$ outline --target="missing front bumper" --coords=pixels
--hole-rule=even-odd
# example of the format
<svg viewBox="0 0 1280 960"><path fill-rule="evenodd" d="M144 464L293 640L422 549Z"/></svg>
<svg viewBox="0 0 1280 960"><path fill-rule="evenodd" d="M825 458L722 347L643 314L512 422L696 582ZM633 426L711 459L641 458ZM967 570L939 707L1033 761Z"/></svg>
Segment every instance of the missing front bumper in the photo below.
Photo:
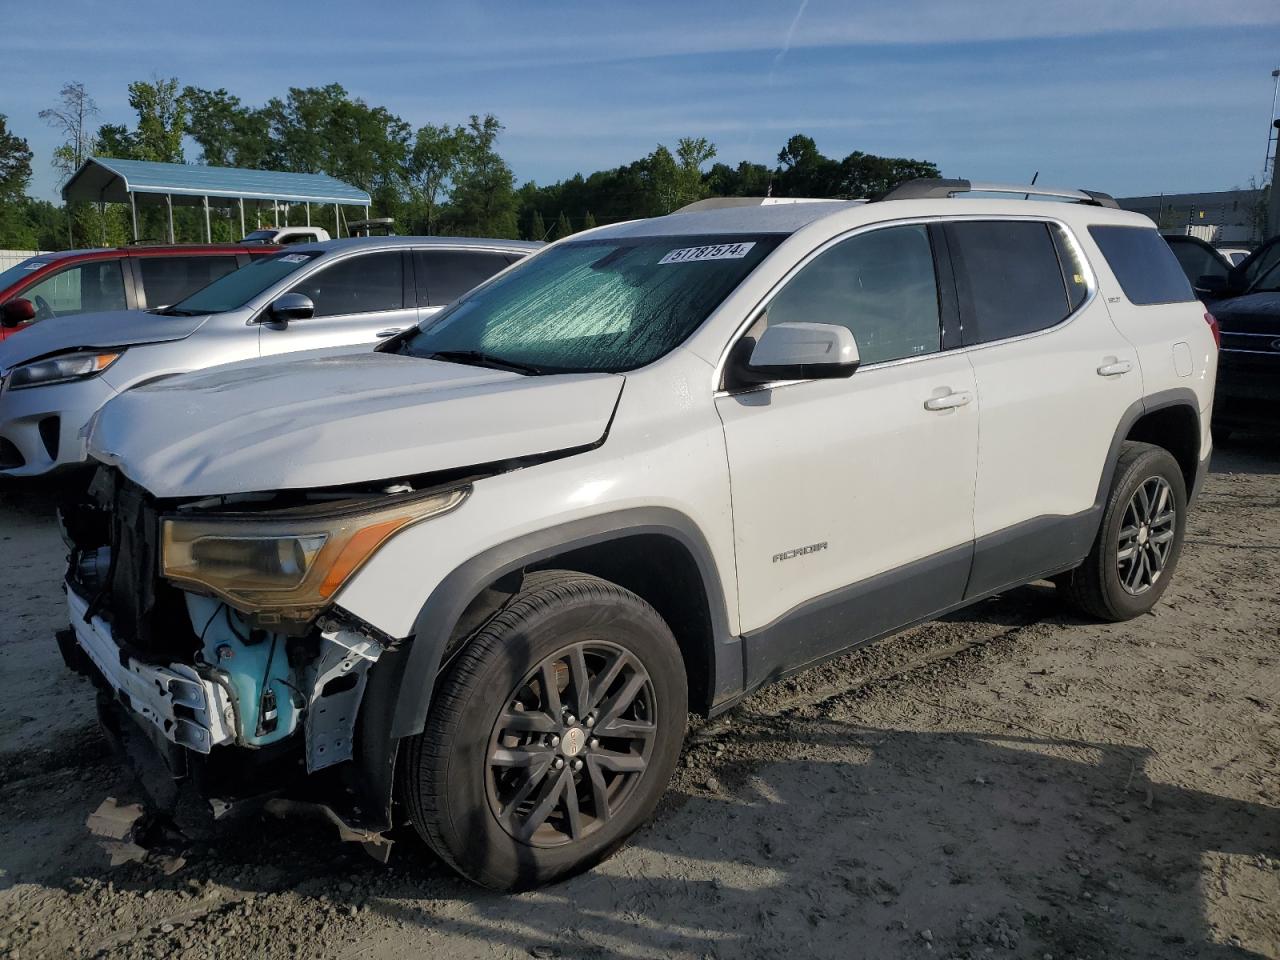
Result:
<svg viewBox="0 0 1280 960"><path fill-rule="evenodd" d="M230 701L222 687L202 677L190 666L177 663L162 666L144 663L125 654L113 637L110 625L97 615L85 621L88 603L71 589L67 588L68 609L76 646L103 680L137 717L154 728L169 742L206 755L215 746L234 741L234 718ZM64 646L64 659L72 658Z"/></svg>

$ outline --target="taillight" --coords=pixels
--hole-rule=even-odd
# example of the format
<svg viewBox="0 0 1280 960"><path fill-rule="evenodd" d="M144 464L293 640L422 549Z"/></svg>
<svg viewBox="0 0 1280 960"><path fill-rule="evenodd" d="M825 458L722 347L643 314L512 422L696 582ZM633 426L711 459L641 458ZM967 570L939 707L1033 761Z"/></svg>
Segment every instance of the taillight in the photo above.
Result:
<svg viewBox="0 0 1280 960"><path fill-rule="evenodd" d="M1209 326L1216 346L1221 349L1221 331L1217 320L1212 313L1206 311L1204 314L1204 319Z"/></svg>

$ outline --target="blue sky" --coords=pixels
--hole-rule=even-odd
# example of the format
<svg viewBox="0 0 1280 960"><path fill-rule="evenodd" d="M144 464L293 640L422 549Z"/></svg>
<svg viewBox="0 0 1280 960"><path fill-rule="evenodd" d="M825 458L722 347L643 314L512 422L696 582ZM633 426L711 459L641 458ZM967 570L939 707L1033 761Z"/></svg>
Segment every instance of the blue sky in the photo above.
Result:
<svg viewBox="0 0 1280 960"><path fill-rule="evenodd" d="M57 185L48 160L58 138L36 117L68 79L85 82L101 109L100 122L133 123L125 85L154 74L205 87L223 87L255 105L292 87L340 82L354 95L385 106L412 124L464 121L470 113L494 112L507 127L499 146L520 180L545 182L630 161L685 134L708 136L728 163L746 159L772 164L787 136L804 131L830 156L856 150L934 160L946 176L1025 182L1038 169L1041 183L1100 189L1120 195L1232 188L1261 175L1274 68L1280 67L1280 4L1272 0L1234 0L1228 5L1185 0L1078 0L1069 4L1027 0L808 2L558 2L458 3L223 0L205 4L63 0L55 7L7 2L3 17L8 70L0 89L0 111L36 151L33 193L53 199Z"/></svg>

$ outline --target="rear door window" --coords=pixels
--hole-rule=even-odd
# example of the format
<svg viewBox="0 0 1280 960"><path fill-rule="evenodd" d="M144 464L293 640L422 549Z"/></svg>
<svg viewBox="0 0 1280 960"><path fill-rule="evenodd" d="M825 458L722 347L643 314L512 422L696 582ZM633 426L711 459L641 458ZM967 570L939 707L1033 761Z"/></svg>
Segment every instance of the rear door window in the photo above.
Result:
<svg viewBox="0 0 1280 960"><path fill-rule="evenodd" d="M419 306L445 306L509 265L507 256L499 253L476 251L414 250L414 262Z"/></svg>
<svg viewBox="0 0 1280 960"><path fill-rule="evenodd" d="M1167 242L1189 282L1195 287L1207 286L1205 278L1225 280L1231 268L1212 247L1194 238L1167 238Z"/></svg>
<svg viewBox="0 0 1280 960"><path fill-rule="evenodd" d="M147 306L153 309L173 305L218 279L234 271L238 266L235 256L167 257L137 257Z"/></svg>
<svg viewBox="0 0 1280 960"><path fill-rule="evenodd" d="M35 303L37 320L51 316L62 316L127 309L121 263L119 259L89 261L66 268L21 291L18 295Z"/></svg>
<svg viewBox="0 0 1280 960"><path fill-rule="evenodd" d="M1055 239L1055 226L1042 221L964 221L945 224L959 300L962 328L962 343L966 346L1024 335L1057 325L1071 313L1087 293L1087 283L1079 263L1062 263L1057 249L1064 239Z"/></svg>
<svg viewBox="0 0 1280 960"><path fill-rule="evenodd" d="M315 318L398 310L404 306L403 275L403 259L399 249L349 257L321 269L301 281L290 291L308 296L315 305Z"/></svg>
<svg viewBox="0 0 1280 960"><path fill-rule="evenodd" d="M1193 301L1195 297L1190 283L1169 245L1154 228L1131 226L1095 225L1089 227L1089 233L1097 244L1128 300L1135 305L1145 305Z"/></svg>

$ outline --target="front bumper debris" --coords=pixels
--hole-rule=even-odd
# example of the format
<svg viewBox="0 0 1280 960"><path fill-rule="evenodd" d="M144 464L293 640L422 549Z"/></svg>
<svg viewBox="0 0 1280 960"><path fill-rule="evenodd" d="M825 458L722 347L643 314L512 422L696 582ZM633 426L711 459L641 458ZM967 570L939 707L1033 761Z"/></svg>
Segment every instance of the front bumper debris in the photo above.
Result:
<svg viewBox="0 0 1280 960"><path fill-rule="evenodd" d="M126 655L113 638L110 625L97 615L85 623L85 615L88 605L73 589L66 590L71 623L77 645L101 677L138 718L156 728L166 740L202 754L209 754L212 747L234 741L234 718L229 697L219 685L202 677L190 666L178 663L161 666L144 663Z"/></svg>

